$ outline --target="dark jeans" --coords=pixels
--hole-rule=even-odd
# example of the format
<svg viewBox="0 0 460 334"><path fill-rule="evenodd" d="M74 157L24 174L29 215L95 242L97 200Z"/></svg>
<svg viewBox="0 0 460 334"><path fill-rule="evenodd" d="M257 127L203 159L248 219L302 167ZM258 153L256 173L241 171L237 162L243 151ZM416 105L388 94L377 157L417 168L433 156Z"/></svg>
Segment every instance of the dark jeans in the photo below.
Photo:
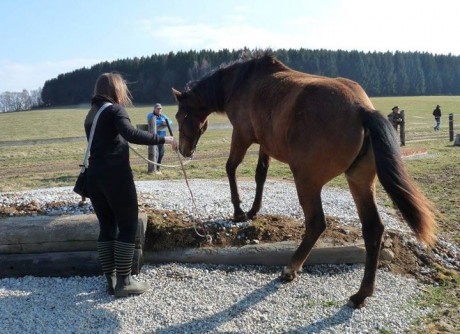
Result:
<svg viewBox="0 0 460 334"><path fill-rule="evenodd" d="M88 189L91 201L96 215L99 221L100 231L98 241L107 241L116 240L127 243L134 243L138 224L138 207L137 194L131 169L126 166L121 167L101 168L88 168Z"/></svg>
<svg viewBox="0 0 460 334"><path fill-rule="evenodd" d="M161 164L161 162L163 158L165 150L164 149L164 144L159 144L158 146L157 144L158 150L158 158L157 163L160 164ZM157 170L160 170L160 166L157 166Z"/></svg>

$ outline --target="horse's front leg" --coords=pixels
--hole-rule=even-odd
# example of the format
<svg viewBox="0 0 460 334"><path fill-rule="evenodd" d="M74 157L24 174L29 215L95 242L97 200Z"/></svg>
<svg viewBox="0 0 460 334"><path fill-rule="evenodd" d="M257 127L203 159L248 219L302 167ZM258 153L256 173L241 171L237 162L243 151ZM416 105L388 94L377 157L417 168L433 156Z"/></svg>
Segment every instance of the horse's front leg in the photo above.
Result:
<svg viewBox="0 0 460 334"><path fill-rule="evenodd" d="M252 219L256 216L259 211L261 207L263 190L267 175L270 162L270 157L266 154L260 148L259 153L258 163L256 169L255 182L256 180L256 192L252 208L248 211L247 216L248 219Z"/></svg>
<svg viewBox="0 0 460 334"><path fill-rule="evenodd" d="M234 207L234 221L242 221L247 220L246 213L240 208L241 201L238 189L236 178L236 170L239 165L242 161L245 155L249 145L244 145L236 139L237 136L233 132L230 154L226 164L226 172L228 177L231 194L231 200Z"/></svg>

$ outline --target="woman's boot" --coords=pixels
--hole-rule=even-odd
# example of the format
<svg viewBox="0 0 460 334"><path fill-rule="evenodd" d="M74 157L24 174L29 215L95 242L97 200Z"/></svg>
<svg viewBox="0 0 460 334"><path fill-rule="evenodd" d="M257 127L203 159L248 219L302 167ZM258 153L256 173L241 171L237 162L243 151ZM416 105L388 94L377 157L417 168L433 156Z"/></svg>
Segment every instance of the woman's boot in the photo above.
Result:
<svg viewBox="0 0 460 334"><path fill-rule="evenodd" d="M115 240L109 241L98 241L97 246L99 257L99 261L103 272L107 280L107 293L113 296L116 283L116 277L114 256L114 252Z"/></svg>
<svg viewBox="0 0 460 334"><path fill-rule="evenodd" d="M116 285L114 290L114 294L116 298L121 297L125 297L131 295L136 295L141 294L148 290L148 286L146 283L135 281L131 275L131 270L134 253L134 244L117 241L115 243L115 263L117 274L117 278Z"/></svg>
<svg viewBox="0 0 460 334"><path fill-rule="evenodd" d="M114 295L114 291L116 286L117 278L115 271L114 273L110 274L105 274L105 276L107 280L107 293L110 295Z"/></svg>

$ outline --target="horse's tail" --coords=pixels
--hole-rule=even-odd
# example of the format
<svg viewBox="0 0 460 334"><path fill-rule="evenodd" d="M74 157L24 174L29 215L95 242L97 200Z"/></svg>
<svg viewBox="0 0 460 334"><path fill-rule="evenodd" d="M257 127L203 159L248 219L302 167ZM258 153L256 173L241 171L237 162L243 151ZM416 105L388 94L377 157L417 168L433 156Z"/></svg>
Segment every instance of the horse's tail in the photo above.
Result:
<svg viewBox="0 0 460 334"><path fill-rule="evenodd" d="M432 204L422 193L416 186L407 171L402 160L395 130L387 119L377 111L361 109L364 128L368 128L374 154L378 179L413 231L419 240L429 245L433 245L435 241L435 231L437 225L434 218L439 214Z"/></svg>

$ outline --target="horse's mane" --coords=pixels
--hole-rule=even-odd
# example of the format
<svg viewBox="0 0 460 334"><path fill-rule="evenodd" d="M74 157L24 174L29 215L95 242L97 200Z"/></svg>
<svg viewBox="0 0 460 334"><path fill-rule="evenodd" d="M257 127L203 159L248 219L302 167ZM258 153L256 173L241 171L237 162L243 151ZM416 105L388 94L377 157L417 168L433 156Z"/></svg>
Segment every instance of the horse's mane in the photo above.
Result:
<svg viewBox="0 0 460 334"><path fill-rule="evenodd" d="M244 49L240 54L238 59L225 63L223 63L212 69L203 75L200 79L191 81L188 82L185 87L185 91L188 91L192 89L200 82L214 75L218 71L227 69L234 66L241 66L241 72L246 72L250 67L256 63L264 62L267 60L276 60L274 53L271 49L261 50L258 49L254 50Z"/></svg>
<svg viewBox="0 0 460 334"><path fill-rule="evenodd" d="M187 83L185 90L187 92L194 90L196 88L208 103L214 101L213 109L220 111L223 111L224 98L220 81L221 76L223 71L230 69L234 67L238 67L234 80L233 87L239 87L253 70L261 64L266 64L276 62L281 65L285 66L277 60L271 50L254 50L252 51L247 49L242 51L238 59L227 63L222 64L203 75L201 79Z"/></svg>

